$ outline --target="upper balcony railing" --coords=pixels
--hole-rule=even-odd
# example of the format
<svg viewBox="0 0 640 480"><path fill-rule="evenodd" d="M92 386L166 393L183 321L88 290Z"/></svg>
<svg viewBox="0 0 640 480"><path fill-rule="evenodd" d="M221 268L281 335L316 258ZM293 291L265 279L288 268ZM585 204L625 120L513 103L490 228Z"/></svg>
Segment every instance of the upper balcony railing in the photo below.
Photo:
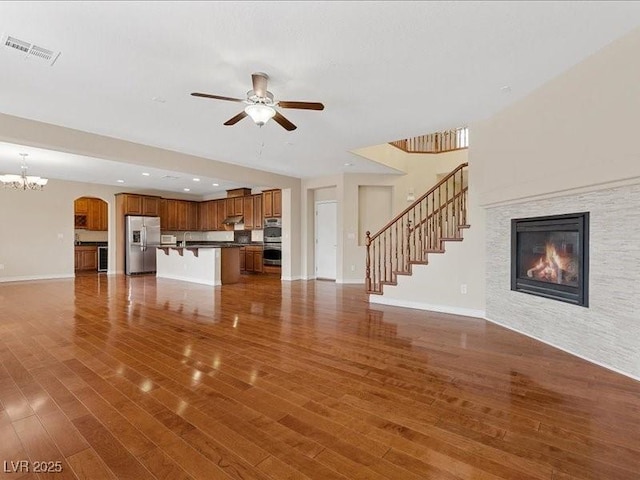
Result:
<svg viewBox="0 0 640 480"><path fill-rule="evenodd" d="M468 148L469 144L469 132L467 127L463 127L442 132L438 132L391 142L390 144L408 153L443 153Z"/></svg>

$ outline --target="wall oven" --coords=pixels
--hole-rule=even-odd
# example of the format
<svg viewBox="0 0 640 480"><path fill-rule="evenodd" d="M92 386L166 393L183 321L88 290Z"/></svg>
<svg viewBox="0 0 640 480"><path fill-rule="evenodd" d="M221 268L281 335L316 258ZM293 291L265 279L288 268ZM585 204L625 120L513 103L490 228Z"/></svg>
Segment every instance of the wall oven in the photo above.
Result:
<svg viewBox="0 0 640 480"><path fill-rule="evenodd" d="M281 266L282 253L281 244L279 243L265 243L263 249L263 264L266 265L277 266Z"/></svg>
<svg viewBox="0 0 640 480"><path fill-rule="evenodd" d="M264 223L263 233L264 243L281 243L282 235L282 224L280 218L265 218Z"/></svg>

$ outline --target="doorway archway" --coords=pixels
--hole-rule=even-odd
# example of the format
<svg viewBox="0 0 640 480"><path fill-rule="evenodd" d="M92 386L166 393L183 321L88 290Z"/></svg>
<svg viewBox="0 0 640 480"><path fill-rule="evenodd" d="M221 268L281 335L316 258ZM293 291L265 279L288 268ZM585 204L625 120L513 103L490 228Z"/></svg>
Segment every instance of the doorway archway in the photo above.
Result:
<svg viewBox="0 0 640 480"><path fill-rule="evenodd" d="M74 273L79 274L106 273L108 268L108 256L109 222L108 203L100 198L84 196L74 199Z"/></svg>

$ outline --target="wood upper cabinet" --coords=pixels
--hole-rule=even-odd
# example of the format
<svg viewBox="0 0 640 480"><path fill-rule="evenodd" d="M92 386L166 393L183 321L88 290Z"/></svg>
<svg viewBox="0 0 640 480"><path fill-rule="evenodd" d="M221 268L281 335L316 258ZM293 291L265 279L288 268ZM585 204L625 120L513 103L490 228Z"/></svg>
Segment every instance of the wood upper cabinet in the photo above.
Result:
<svg viewBox="0 0 640 480"><path fill-rule="evenodd" d="M200 229L200 223L203 221L208 221L208 219L203 220L201 217L198 202L187 201L171 199L165 199L158 203L161 221L161 229L167 231L196 231Z"/></svg>
<svg viewBox="0 0 640 480"><path fill-rule="evenodd" d="M85 197L82 197L75 200L74 205L75 214L86 214L88 213L89 205L89 198Z"/></svg>
<svg viewBox="0 0 640 480"><path fill-rule="evenodd" d="M197 231L199 228L199 202L191 201L187 201L187 230L192 230Z"/></svg>
<svg viewBox="0 0 640 480"><path fill-rule="evenodd" d="M263 229L263 215L262 198L262 194L257 194L252 196L253 202L253 229Z"/></svg>
<svg viewBox="0 0 640 480"><path fill-rule="evenodd" d="M142 214L146 216L158 216L160 213L160 198L156 197L144 196L142 198Z"/></svg>
<svg viewBox="0 0 640 480"><path fill-rule="evenodd" d="M198 225L198 229L204 231L209 231L214 230L216 209L215 205L215 201L208 201L200 203L198 213L199 220Z"/></svg>
<svg viewBox="0 0 640 480"><path fill-rule="evenodd" d="M104 231L108 230L108 208L107 203L100 199L88 197L82 197L74 201L74 226L78 229L84 229L98 231Z"/></svg>
<svg viewBox="0 0 640 480"><path fill-rule="evenodd" d="M224 201L226 201L226 212L227 216L236 216L243 215L243 197L235 197L233 198L228 198Z"/></svg>
<svg viewBox="0 0 640 480"><path fill-rule="evenodd" d="M108 230L108 211L106 202L95 198L89 198L89 212L87 216L87 230L104 231Z"/></svg>
<svg viewBox="0 0 640 480"><path fill-rule="evenodd" d="M121 194L123 198L123 209L125 215L133 215L156 216L160 215L161 205L161 198L157 197L133 194Z"/></svg>
<svg viewBox="0 0 640 480"><path fill-rule="evenodd" d="M227 216L227 204L226 200L222 199L220 200L216 200L216 207L217 213L216 217L215 230L226 230L222 222L224 221Z"/></svg>
<svg viewBox="0 0 640 480"><path fill-rule="evenodd" d="M282 203L281 190L269 190L262 192L263 212L264 218L281 217L282 207Z"/></svg>
<svg viewBox="0 0 640 480"><path fill-rule="evenodd" d="M274 190L273 193L273 216L276 217L281 217L282 213L282 194L281 190Z"/></svg>
<svg viewBox="0 0 640 480"><path fill-rule="evenodd" d="M124 204L125 214L136 215L142 215L142 197L138 195L125 195L124 200Z"/></svg>
<svg viewBox="0 0 640 480"><path fill-rule="evenodd" d="M252 230L254 227L254 204L252 196L247 196L243 197L243 201L244 228L246 230Z"/></svg>

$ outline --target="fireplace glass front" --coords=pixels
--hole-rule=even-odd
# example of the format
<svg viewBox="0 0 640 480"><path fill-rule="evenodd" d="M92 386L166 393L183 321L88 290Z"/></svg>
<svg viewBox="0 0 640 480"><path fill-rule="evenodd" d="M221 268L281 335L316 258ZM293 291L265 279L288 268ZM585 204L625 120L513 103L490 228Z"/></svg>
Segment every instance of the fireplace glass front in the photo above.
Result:
<svg viewBox="0 0 640 480"><path fill-rule="evenodd" d="M584 306L588 306L588 242L588 213L575 214L512 220L512 271L511 286L513 290L568 302Z"/></svg>

